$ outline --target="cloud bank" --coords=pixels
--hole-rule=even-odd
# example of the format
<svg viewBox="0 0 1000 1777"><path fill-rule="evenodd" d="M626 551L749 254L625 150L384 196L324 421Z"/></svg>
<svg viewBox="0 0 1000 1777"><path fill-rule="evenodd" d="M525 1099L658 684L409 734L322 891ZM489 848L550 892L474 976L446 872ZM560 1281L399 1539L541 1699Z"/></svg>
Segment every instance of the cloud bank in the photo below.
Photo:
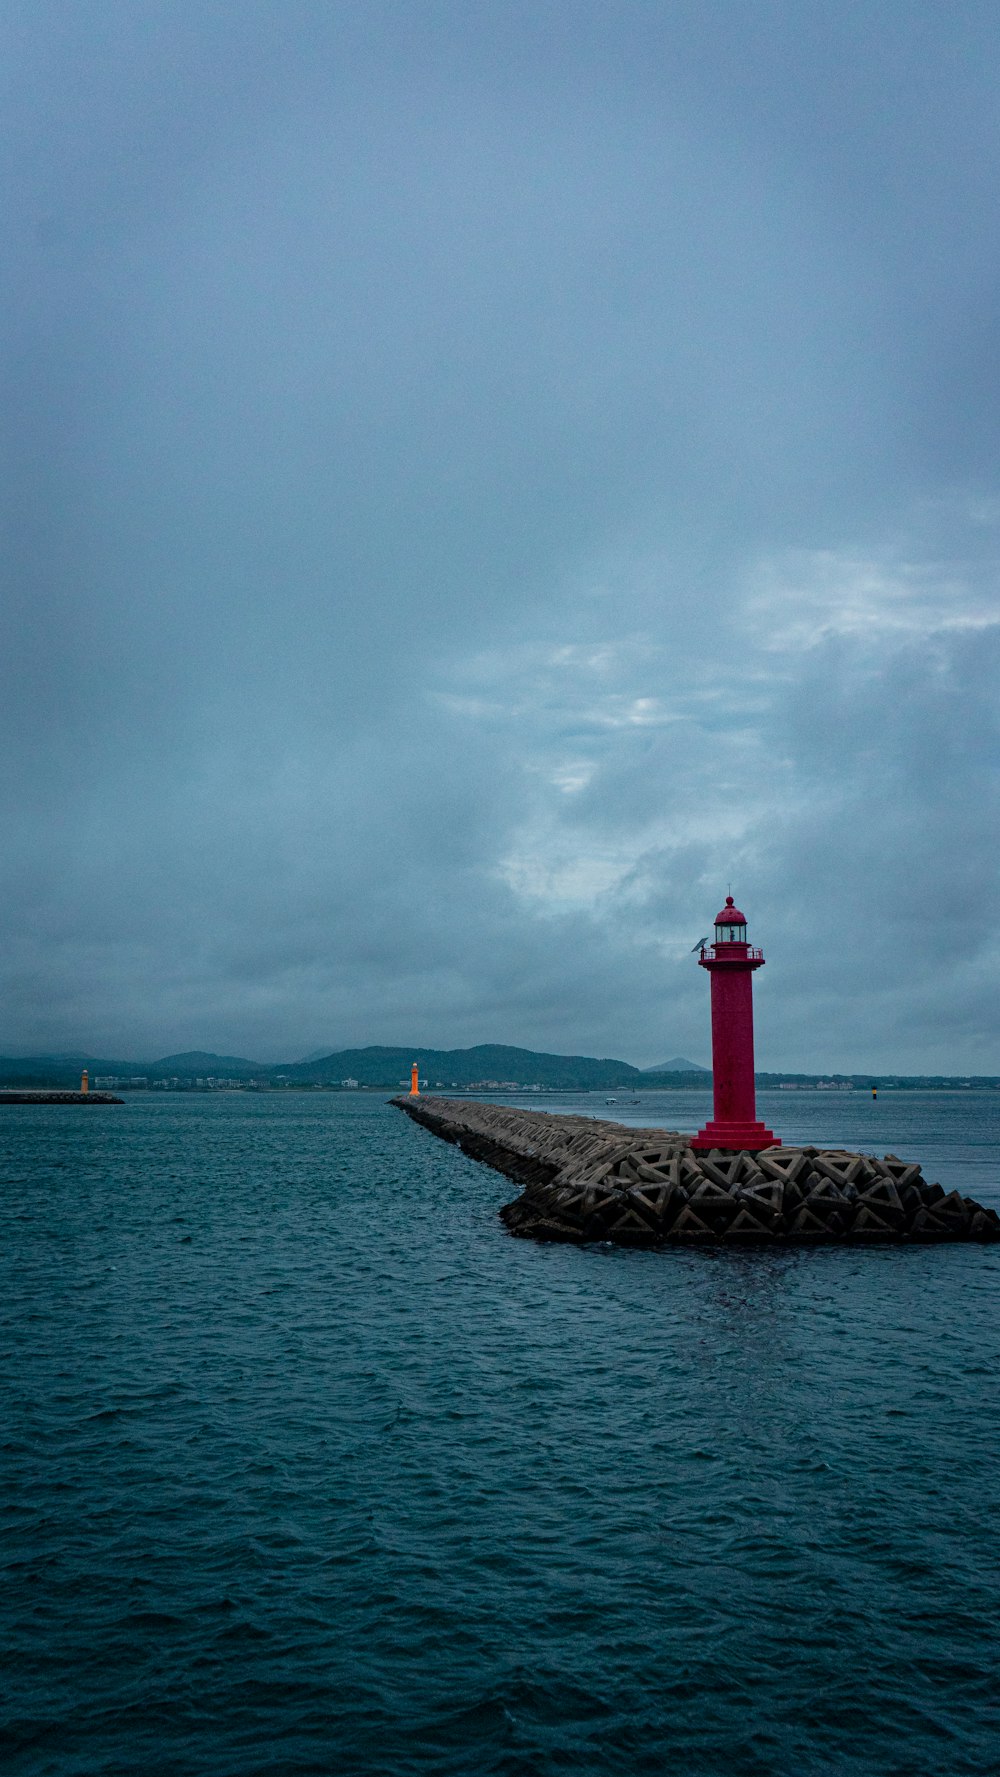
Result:
<svg viewBox="0 0 1000 1777"><path fill-rule="evenodd" d="M759 1066L998 1072L996 899L998 611L997 153L991 85L993 8L660 6L500 5L480 19L461 6L40 3L4 19L6 237L4 248L3 1048L139 1054L203 1047L273 1059L365 1042L507 1042L653 1062L674 1051L708 1059L707 984L688 954L731 883L769 957L757 991Z"/></svg>

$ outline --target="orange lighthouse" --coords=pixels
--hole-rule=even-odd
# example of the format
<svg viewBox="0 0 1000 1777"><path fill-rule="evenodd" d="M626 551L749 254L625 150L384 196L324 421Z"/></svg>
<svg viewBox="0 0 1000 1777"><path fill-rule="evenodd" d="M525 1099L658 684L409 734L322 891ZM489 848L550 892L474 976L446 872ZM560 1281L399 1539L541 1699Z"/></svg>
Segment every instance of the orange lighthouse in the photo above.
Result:
<svg viewBox="0 0 1000 1777"><path fill-rule="evenodd" d="M781 1144L756 1116L752 992L752 973L764 964L763 952L747 945L747 921L730 894L715 921L715 941L708 949L702 944L699 962L711 975L711 1001L714 1116L690 1144L697 1150L723 1149L756 1151Z"/></svg>
<svg viewBox="0 0 1000 1777"><path fill-rule="evenodd" d="M419 1096L418 1063L413 1063L411 1070L411 1087L409 1096Z"/></svg>

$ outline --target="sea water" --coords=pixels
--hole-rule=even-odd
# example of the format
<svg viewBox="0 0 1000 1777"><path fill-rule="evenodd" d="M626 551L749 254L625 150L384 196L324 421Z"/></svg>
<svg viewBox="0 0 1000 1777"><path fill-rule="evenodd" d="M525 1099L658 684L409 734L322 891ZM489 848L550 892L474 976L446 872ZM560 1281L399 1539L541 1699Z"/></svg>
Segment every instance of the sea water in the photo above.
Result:
<svg viewBox="0 0 1000 1777"><path fill-rule="evenodd" d="M508 1237L495 1213L515 1188L368 1093L132 1095L122 1107L0 1107L2 1239L3 1772L41 1777L294 1777L294 1773L461 1774L637 1773L977 1777L997 1770L998 1249L987 1246L700 1253L538 1245ZM923 1160L926 1176L1000 1206L1000 1091L761 1095L760 1112L783 1136ZM541 1099L546 1107L690 1129L706 1119L707 1093L662 1093L616 1108L599 1096Z"/></svg>

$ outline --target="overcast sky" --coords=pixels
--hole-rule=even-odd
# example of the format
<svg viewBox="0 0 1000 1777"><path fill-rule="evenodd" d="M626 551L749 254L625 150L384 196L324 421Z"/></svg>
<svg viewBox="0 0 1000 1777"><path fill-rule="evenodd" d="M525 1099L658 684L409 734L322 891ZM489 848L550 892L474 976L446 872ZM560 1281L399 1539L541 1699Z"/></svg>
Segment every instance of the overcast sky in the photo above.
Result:
<svg viewBox="0 0 1000 1777"><path fill-rule="evenodd" d="M708 980L689 954L731 886L769 960L755 980L759 1067L998 1072L997 750L1000 518L997 5L884 0L461 0L8 0L0 14L3 150L4 639L0 1051L74 1050L143 1058L193 1046L272 1060L372 1041L452 1047L491 1040L654 1063L678 1053L709 1061Z"/></svg>

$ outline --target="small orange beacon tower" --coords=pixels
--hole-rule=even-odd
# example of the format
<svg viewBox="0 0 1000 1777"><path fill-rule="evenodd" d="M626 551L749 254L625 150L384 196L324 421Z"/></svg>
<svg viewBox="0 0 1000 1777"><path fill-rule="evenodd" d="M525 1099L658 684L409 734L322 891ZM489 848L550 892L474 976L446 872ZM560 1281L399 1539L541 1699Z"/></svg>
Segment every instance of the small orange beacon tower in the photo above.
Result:
<svg viewBox="0 0 1000 1777"><path fill-rule="evenodd" d="M82 1073L80 1089L81 1094L87 1094L89 1091L89 1072L85 1068Z"/></svg>
<svg viewBox="0 0 1000 1777"><path fill-rule="evenodd" d="M419 1096L418 1069L418 1063L413 1063L411 1070L411 1083L410 1096Z"/></svg>

